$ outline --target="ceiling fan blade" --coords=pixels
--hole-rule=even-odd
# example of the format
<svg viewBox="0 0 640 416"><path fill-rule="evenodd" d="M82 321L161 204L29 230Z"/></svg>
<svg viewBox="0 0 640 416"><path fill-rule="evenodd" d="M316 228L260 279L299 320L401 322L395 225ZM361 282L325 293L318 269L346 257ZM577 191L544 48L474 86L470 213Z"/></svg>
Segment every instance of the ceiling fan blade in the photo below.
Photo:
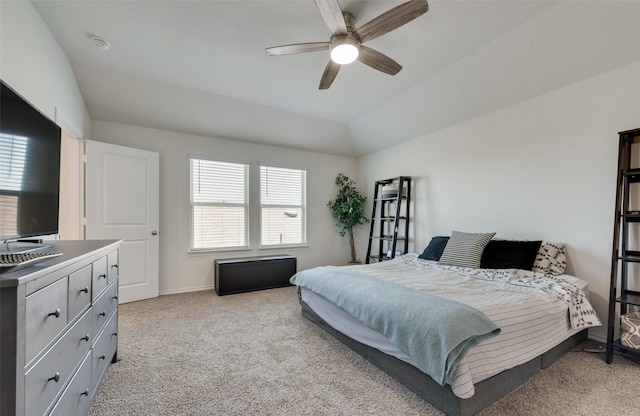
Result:
<svg viewBox="0 0 640 416"><path fill-rule="evenodd" d="M385 55L375 50L360 44L358 60L363 63L375 69L390 75L396 75L402 68L402 66L392 59Z"/></svg>
<svg viewBox="0 0 640 416"><path fill-rule="evenodd" d="M302 53L319 51L328 50L330 49L330 42L316 42L312 43L305 43L286 45L279 46L267 48L265 50L266 53L271 56L284 55Z"/></svg>
<svg viewBox="0 0 640 416"><path fill-rule="evenodd" d="M396 7L378 16L362 26L355 31L362 43L369 41L387 33L407 23L428 11L428 4L426 0L411 0Z"/></svg>
<svg viewBox="0 0 640 416"><path fill-rule="evenodd" d="M334 62L330 59L327 65L322 76L319 87L320 90L328 89L331 85L336 77L341 65Z"/></svg>
<svg viewBox="0 0 640 416"><path fill-rule="evenodd" d="M315 2L325 23L333 35L347 35L347 29L342 12L337 0L315 0Z"/></svg>

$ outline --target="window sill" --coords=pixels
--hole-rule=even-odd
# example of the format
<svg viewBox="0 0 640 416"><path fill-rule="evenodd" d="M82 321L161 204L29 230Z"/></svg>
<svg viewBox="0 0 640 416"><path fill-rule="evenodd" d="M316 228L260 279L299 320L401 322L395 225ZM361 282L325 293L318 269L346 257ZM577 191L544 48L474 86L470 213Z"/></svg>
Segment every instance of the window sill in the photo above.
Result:
<svg viewBox="0 0 640 416"><path fill-rule="evenodd" d="M287 249L305 249L309 248L309 245L305 243L306 244L292 244L288 245L266 246L262 246L257 250L262 251L280 250Z"/></svg>
<svg viewBox="0 0 640 416"><path fill-rule="evenodd" d="M244 248L240 248L218 249L189 249L187 253L191 256L218 254L219 253L235 253L233 252L242 253L251 252L252 250L248 247Z"/></svg>
<svg viewBox="0 0 640 416"><path fill-rule="evenodd" d="M243 248L215 249L189 249L187 253L190 256L207 256L219 254L224 253L250 253L256 251L248 247ZM310 246L306 243L304 244L292 244L288 245L266 246L262 246L257 249L257 251L280 251L289 249L293 250L300 249L308 249Z"/></svg>

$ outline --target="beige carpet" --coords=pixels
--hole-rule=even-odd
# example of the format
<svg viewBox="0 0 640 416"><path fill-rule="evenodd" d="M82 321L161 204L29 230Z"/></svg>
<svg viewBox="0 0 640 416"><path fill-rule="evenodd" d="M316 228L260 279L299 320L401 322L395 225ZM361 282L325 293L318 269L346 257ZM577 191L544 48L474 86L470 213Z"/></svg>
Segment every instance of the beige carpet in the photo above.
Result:
<svg viewBox="0 0 640 416"><path fill-rule="evenodd" d="M439 411L326 333L301 316L294 287L219 297L212 291L167 296L120 306L118 363L112 364L94 402L90 416L119 415L443 415ZM640 415L639 389L640 365L618 356L611 365L605 364L603 354L583 353L584 344L481 413L482 416L547 415Z"/></svg>

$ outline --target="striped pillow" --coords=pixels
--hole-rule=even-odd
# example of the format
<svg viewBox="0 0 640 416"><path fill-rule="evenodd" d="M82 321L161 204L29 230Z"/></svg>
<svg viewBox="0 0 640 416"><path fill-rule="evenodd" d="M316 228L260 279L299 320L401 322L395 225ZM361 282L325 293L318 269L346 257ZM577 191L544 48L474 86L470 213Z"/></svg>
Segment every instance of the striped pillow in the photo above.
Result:
<svg viewBox="0 0 640 416"><path fill-rule="evenodd" d="M496 233L467 233L452 231L452 234L439 261L440 263L448 265L473 268L479 268L482 255L486 246Z"/></svg>

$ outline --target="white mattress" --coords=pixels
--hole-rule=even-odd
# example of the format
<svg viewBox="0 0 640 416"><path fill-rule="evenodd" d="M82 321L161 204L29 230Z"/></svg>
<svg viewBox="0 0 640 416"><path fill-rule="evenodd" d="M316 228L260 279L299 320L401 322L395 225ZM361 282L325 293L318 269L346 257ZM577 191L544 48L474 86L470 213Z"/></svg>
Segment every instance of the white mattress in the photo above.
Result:
<svg viewBox="0 0 640 416"><path fill-rule="evenodd" d="M481 310L502 329L500 334L477 345L470 350L451 377L445 380L459 398L468 398L474 395L474 384L515 366L522 364L547 351L584 328L573 329L569 323L567 302L536 288L486 281L467 276L457 276L449 271L429 270L427 274L424 261L414 256L401 256L402 261L392 261L363 266L350 266L359 272L389 280L468 304ZM302 299L319 316L335 329L355 340L413 365L414 361L388 341L383 335L369 328L330 302L308 290L302 288ZM556 278L564 279L588 293L588 282L573 276L563 275Z"/></svg>

